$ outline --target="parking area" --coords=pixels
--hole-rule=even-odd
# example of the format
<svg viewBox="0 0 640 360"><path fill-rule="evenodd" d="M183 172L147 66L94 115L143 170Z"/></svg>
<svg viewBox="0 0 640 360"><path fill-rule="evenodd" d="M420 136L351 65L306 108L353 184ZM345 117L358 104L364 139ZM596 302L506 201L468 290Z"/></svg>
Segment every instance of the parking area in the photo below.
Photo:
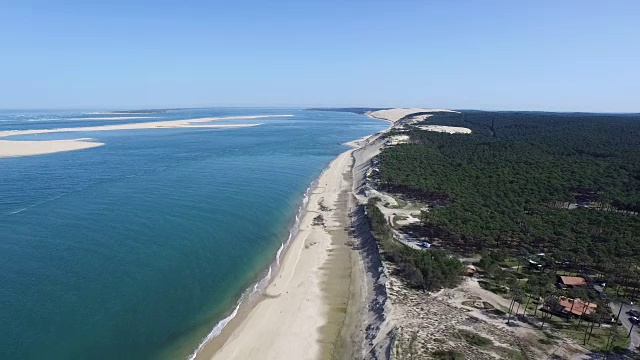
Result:
<svg viewBox="0 0 640 360"><path fill-rule="evenodd" d="M622 306L622 311L620 314L620 320L625 328L627 329L627 334L631 329L630 344L629 349L634 350L640 345L640 333L638 330L640 326L632 324L628 312L634 309L639 309L635 305L625 304L618 304L610 303L610 307L613 313L617 315L620 310L620 306Z"/></svg>

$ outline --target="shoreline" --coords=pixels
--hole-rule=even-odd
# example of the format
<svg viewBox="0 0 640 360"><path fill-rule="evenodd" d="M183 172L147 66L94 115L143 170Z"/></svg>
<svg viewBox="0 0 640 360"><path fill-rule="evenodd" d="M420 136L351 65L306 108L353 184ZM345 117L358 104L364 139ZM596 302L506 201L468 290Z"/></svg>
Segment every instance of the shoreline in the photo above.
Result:
<svg viewBox="0 0 640 360"><path fill-rule="evenodd" d="M230 315L218 322L213 330L199 344L197 349L189 356L189 360L248 358L259 353L261 358L330 358L333 351L340 343L347 338L352 337L344 326L347 321L352 322L351 316L347 317L354 307L359 308L361 304L350 303L354 290L360 291L366 274L361 256L349 244L351 238L345 228L348 224L340 223L348 219L357 201L353 196L353 152L367 146L370 141L391 129L393 122L364 114L368 117L389 122L390 126L384 130L344 144L352 148L339 154L310 185L305 194L296 215L296 221L292 224L288 240L283 242L274 260L267 270L267 274L254 287L268 277L268 282L255 299L242 297ZM296 275L313 273L314 285L302 284L306 293L313 293L313 297L297 297L296 301L286 301L280 297L298 290L288 283L282 284L285 275L292 280ZM278 302L310 306L309 302L313 303L314 311L309 311L312 321L298 313L302 310L283 312L290 306L276 306ZM330 276L331 269L346 267L350 275L342 279L340 289L329 289L330 285L335 283L334 277ZM313 218L319 212L334 219L327 219L327 226L320 229L312 224ZM266 320L275 308L283 314L276 319L279 325ZM309 259L301 259L303 253L313 248L315 252ZM289 330L288 334L280 334L265 342L262 337ZM341 205L342 219L335 219L337 205ZM330 264L329 257L339 253L341 259ZM336 187L333 192L326 189L330 181ZM216 335L211 336L220 324L224 325ZM287 326L284 322L297 322L302 324ZM323 203L329 196L333 196L330 204ZM353 287L352 277L356 279L359 286ZM341 237L341 243L335 243L335 237ZM305 272L297 269L302 262ZM336 308L342 309L342 315L336 313ZM321 207L328 207L330 211L321 211ZM322 237L322 241L308 239ZM344 236L339 236L340 231L344 231ZM286 345L278 346L273 341ZM343 310L348 304L349 310ZM296 344L293 350L290 344ZM338 291L340 296L334 296Z"/></svg>
<svg viewBox="0 0 640 360"><path fill-rule="evenodd" d="M292 240L299 231L300 220L306 213L306 208L310 194L316 185L318 178L312 181L303 194L303 195L293 220L289 228L289 234L286 240L282 242L273 260L265 270L261 274L258 281L254 282L245 289L230 314L218 321L214 327L199 343L197 348L191 352L187 359L192 360L210 358L222 345L228 338L230 334L228 330L235 329L257 303L260 302L264 292L273 279L274 274L277 275L281 264L281 260L286 253Z"/></svg>
<svg viewBox="0 0 640 360"><path fill-rule="evenodd" d="M301 252L309 249L322 250L314 240L309 241L309 232L319 232L312 228L313 218L318 211L319 190L331 169L336 170L336 163L351 159L352 148L339 154L310 186L306 203L299 212L299 229L285 245L281 251L279 268L273 273L268 285L256 300L243 302L235 317L227 323L218 336L214 337L201 347L199 352L188 358L193 360L210 359L237 359L256 358L256 353L261 353L260 358L280 359L287 358L317 358L318 356L307 357L306 353L320 354L322 350L319 344L322 337L318 329L325 325L324 306L324 301L319 282L320 276L316 277L317 282L314 287L315 311L309 311L315 315L316 320L313 325L306 327L302 341L307 340L306 346L299 347L300 356L275 354L268 357L265 352L273 353L269 347L274 343L268 342L268 347L263 346L257 351L252 351L260 341L263 333L282 327L270 322L261 321L263 329L249 328L247 323L262 316L256 317L255 313L264 304L270 301L277 300L282 296L282 292L278 292L278 280L282 283L283 279L289 280L297 274L302 274L296 268L301 262L313 268L318 261L300 261ZM331 236L326 232L323 245L330 245ZM293 325L281 330L300 330L300 326ZM240 354L236 352L239 348L247 350L250 354ZM284 345L292 344L290 340L279 340ZM289 284L281 284L280 289L290 288ZM318 255L327 255L316 252L315 256L310 257L317 259ZM277 257L270 267L278 263ZM322 256L321 263L325 261L327 256ZM288 315L298 315L297 311ZM237 346L229 342L237 342ZM271 311L261 311L266 314ZM320 275L318 270L315 275ZM288 290L283 290L286 295ZM301 330L296 333L301 334Z"/></svg>

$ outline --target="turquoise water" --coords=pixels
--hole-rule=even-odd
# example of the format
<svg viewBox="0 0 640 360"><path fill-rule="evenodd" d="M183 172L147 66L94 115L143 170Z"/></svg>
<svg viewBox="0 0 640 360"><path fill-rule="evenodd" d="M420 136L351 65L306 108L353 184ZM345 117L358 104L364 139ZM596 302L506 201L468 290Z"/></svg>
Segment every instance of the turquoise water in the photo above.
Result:
<svg viewBox="0 0 640 360"><path fill-rule="evenodd" d="M23 139L55 139L91 137L105 143L103 147L71 152L0 160L0 350L0 359L142 359L187 357L220 320L229 314L244 291L261 278L287 235L306 189L336 155L347 149L342 143L385 129L386 123L355 114L291 109L232 109L185 109L159 114L122 116L154 116L158 119L121 120L117 123L216 116L290 114L295 117L232 121L236 123L263 123L256 127L237 129L167 129L64 133L19 137ZM115 121L67 120L71 118L98 116L79 112L28 112L0 111L0 130L54 128L111 124Z"/></svg>

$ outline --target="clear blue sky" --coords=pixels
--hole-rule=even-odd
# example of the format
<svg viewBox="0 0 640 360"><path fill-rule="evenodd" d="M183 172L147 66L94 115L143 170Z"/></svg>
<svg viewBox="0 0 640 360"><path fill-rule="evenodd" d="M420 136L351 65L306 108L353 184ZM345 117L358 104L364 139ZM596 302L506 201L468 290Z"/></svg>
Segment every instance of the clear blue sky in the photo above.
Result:
<svg viewBox="0 0 640 360"><path fill-rule="evenodd" d="M89 1L4 1L0 6L0 108L123 108L213 106L421 106L453 108L640 112L640 1L539 0L533 1L422 0L296 1L104 1L99 5Z"/></svg>

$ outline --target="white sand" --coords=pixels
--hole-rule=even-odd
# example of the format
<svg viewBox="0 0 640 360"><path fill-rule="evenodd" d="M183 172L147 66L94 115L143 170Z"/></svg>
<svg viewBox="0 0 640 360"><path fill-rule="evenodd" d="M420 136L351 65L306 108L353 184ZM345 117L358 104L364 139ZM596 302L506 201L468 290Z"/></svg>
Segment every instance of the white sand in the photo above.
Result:
<svg viewBox="0 0 640 360"><path fill-rule="evenodd" d="M91 148L103 145L103 143L97 142L85 141L91 139L77 139L73 140L58 140L36 141L18 141L0 140L0 158L26 156L47 154Z"/></svg>
<svg viewBox="0 0 640 360"><path fill-rule="evenodd" d="M390 136L387 140L386 144L391 146L401 144L407 143L410 139L411 138L407 135L393 135L395 136Z"/></svg>
<svg viewBox="0 0 640 360"><path fill-rule="evenodd" d="M258 115L255 116L215 117L193 119L177 120L160 121L129 124L109 125L48 129L18 130L0 131L0 137L14 136L19 135L30 135L48 133L75 132L110 131L119 130L153 129L166 128L235 128L256 126L261 124L240 124L198 125L214 121L239 120L255 119L273 117L288 117L294 115Z"/></svg>
<svg viewBox="0 0 640 360"><path fill-rule="evenodd" d="M460 127L445 126L437 125L423 125L421 126L417 126L419 129L429 131L439 132L443 132L452 134L457 133L468 134L472 133L472 130L468 128Z"/></svg>
<svg viewBox="0 0 640 360"><path fill-rule="evenodd" d="M93 113L88 113L91 114L110 115L120 115L139 114L151 114L160 113L158 112L91 112Z"/></svg>
<svg viewBox="0 0 640 360"><path fill-rule="evenodd" d="M69 118L66 120L120 120L141 119L145 119L156 118L158 117L144 116L125 116L123 117L87 117L81 118L83 117L75 118Z"/></svg>
<svg viewBox="0 0 640 360"><path fill-rule="evenodd" d="M429 112L433 113L442 112L448 112L459 113L453 110L439 109L411 108L392 108L394 109L389 109L370 112L366 114L370 116L379 119L387 120L394 123L406 116L416 113L422 113Z"/></svg>
<svg viewBox="0 0 640 360"><path fill-rule="evenodd" d="M348 170L352 161L351 154L353 149L339 155L318 179L318 186L309 197L306 213L301 220L299 233L292 241L281 263L277 278L267 287L265 299L258 303L242 321L219 351L211 358L217 360L242 359L280 360L289 359L317 359L320 353L321 327L326 324L329 310L329 306L321 288L323 267L332 248L331 237L323 227L312 225L313 218L321 211L319 201L329 208L336 208L338 204L338 195L342 189L349 186L349 182L343 179L343 173ZM336 226L338 222L325 215L326 228Z"/></svg>

